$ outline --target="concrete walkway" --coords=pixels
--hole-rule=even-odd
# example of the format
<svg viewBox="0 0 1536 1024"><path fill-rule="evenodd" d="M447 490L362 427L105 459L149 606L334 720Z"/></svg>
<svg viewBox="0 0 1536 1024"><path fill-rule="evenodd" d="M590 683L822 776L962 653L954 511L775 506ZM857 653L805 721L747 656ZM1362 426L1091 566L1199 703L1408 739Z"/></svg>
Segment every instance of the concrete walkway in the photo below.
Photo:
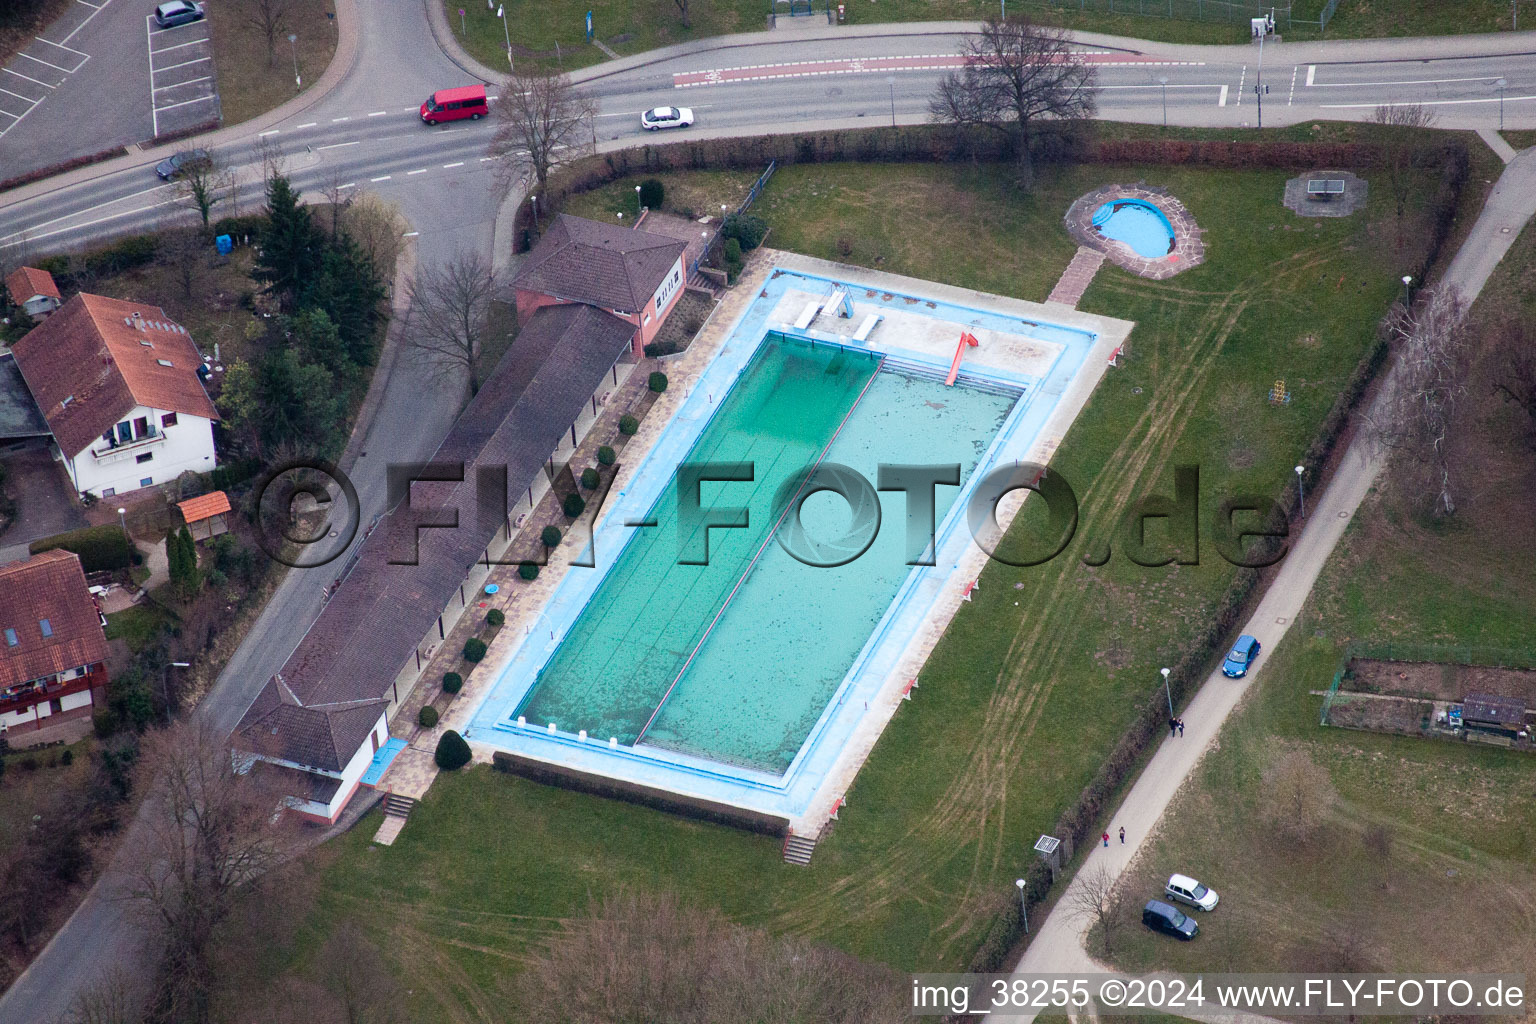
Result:
<svg viewBox="0 0 1536 1024"><path fill-rule="evenodd" d="M1075 308L1106 258L1104 252L1080 245L1046 301Z"/></svg>
<svg viewBox="0 0 1536 1024"><path fill-rule="evenodd" d="M1015 974L1106 970L1088 955L1083 945L1089 922L1071 911L1079 879L1103 865L1117 879L1133 861L1185 779L1215 742L1224 722L1265 669L1264 661L1244 680L1228 680L1217 671L1210 676L1184 711L1185 736L1164 741L1105 826L1112 834L1125 827L1127 844L1095 845L1050 915L1039 924ZM1338 463L1338 470L1311 508L1306 524L1252 617L1242 628L1272 650L1300 613L1322 569L1383 467L1365 439L1357 437ZM1486 201L1484 209L1440 283L1457 289L1468 302L1475 299L1521 229L1536 212L1536 152L1536 148L1514 156ZM988 1020L1033 1020L1033 1015L992 1015Z"/></svg>

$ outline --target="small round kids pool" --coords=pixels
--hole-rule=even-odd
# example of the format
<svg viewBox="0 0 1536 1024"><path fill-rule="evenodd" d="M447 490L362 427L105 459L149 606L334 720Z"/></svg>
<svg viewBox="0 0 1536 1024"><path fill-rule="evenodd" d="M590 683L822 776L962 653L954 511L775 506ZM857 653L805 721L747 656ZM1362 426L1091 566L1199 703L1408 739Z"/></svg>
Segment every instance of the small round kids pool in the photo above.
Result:
<svg viewBox="0 0 1536 1024"><path fill-rule="evenodd" d="M1162 211L1150 203L1134 199L1117 199L1103 204L1092 216L1092 225L1105 237L1123 242L1143 258L1153 259L1166 256L1174 249L1174 234L1172 226Z"/></svg>

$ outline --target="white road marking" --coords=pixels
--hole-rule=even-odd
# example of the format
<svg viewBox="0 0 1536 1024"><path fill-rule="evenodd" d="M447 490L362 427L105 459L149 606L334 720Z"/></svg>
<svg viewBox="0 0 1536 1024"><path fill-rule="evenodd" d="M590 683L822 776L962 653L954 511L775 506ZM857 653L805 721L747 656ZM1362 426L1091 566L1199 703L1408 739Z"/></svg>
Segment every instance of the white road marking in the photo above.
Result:
<svg viewBox="0 0 1536 1024"><path fill-rule="evenodd" d="M66 74L72 73L67 69L62 67L40 59L24 52L19 52L17 56L25 57L38 63L62 72Z"/></svg>
<svg viewBox="0 0 1536 1024"><path fill-rule="evenodd" d="M89 59L89 54L71 47L45 39L39 36L36 41L44 43L77 55L81 56L87 60Z"/></svg>
<svg viewBox="0 0 1536 1024"><path fill-rule="evenodd" d="M206 61L210 61L212 57L204 56L177 64L161 68L153 68L154 73L162 73L179 68Z"/></svg>
<svg viewBox="0 0 1536 1024"><path fill-rule="evenodd" d="M1328 83L1318 83L1313 87L1326 88L1367 87L1428 84L1450 84L1470 82L1492 82L1498 79L1497 75L1457 78L1412 80L1369 81Z"/></svg>
<svg viewBox="0 0 1536 1024"><path fill-rule="evenodd" d="M154 82L153 55L154 49L150 26L152 19L149 15L145 17L146 30L146 45L150 60L152 123L152 137L158 137L158 109L154 96Z"/></svg>
<svg viewBox="0 0 1536 1024"><path fill-rule="evenodd" d="M308 123L300 124L295 126L295 130L308 128L316 126L317 122L310 122Z"/></svg>
<svg viewBox="0 0 1536 1024"><path fill-rule="evenodd" d="M479 162L488 162L497 158L495 157L481 157Z"/></svg>
<svg viewBox="0 0 1536 1024"><path fill-rule="evenodd" d="M1390 107L1424 105L1422 106L1500 103L1500 97L1483 98L1454 100L1429 100L1395 103L1386 103L1320 104L1323 108L1339 109L1377 107L1383 106ZM1521 101L1536 100L1536 95L1526 95L1524 96L1505 96L1502 101L1511 103Z"/></svg>
<svg viewBox="0 0 1536 1024"><path fill-rule="evenodd" d="M257 137L264 137L279 134L281 130L275 129L259 132Z"/></svg>
<svg viewBox="0 0 1536 1024"><path fill-rule="evenodd" d="M67 43L82 29L91 21L105 4L98 5L85 2L85 0L78 0L86 6L93 8L93 13L89 15L67 35L64 37L63 42Z"/></svg>
<svg viewBox="0 0 1536 1024"><path fill-rule="evenodd" d="M415 237L419 236L420 232L418 231L413 231L402 234L402 237Z"/></svg>
<svg viewBox="0 0 1536 1024"><path fill-rule="evenodd" d="M376 112L371 112L367 115L368 117L383 116L387 115L388 111L374 111Z"/></svg>
<svg viewBox="0 0 1536 1024"><path fill-rule="evenodd" d="M326 150L334 148L342 148L361 144L361 140L357 140L343 143L324 145L315 148L318 150Z"/></svg>
<svg viewBox="0 0 1536 1024"><path fill-rule="evenodd" d="M0 71L3 71L45 87L51 90L56 87L13 70L8 68L0 68Z"/></svg>
<svg viewBox="0 0 1536 1024"><path fill-rule="evenodd" d="M350 117L344 116L331 119L332 123L345 122L350 120Z"/></svg>
<svg viewBox="0 0 1536 1024"><path fill-rule="evenodd" d="M14 96L23 100L30 104L34 104L41 101L40 99L36 99L20 94L15 93L0 87L0 93L5 93Z"/></svg>
<svg viewBox="0 0 1536 1024"><path fill-rule="evenodd" d="M407 176L420 174L427 173L427 169L416 169L407 172Z"/></svg>
<svg viewBox="0 0 1536 1024"><path fill-rule="evenodd" d="M165 91L212 80L212 76L204 76L192 79L162 87L154 88L153 92Z"/></svg>
<svg viewBox="0 0 1536 1024"><path fill-rule="evenodd" d="M464 161L459 161L461 162L450 163L442 165L443 169L449 169L464 166Z"/></svg>
<svg viewBox="0 0 1536 1024"><path fill-rule="evenodd" d="M1244 89L1243 88L1246 77L1246 65L1243 65L1237 92L1237 100L1235 106L1240 107L1242 102Z"/></svg>
<svg viewBox="0 0 1536 1024"><path fill-rule="evenodd" d="M1313 87L1314 83L1314 78L1316 70L1316 64L1308 65L1308 72L1306 80L1306 87Z"/></svg>
<svg viewBox="0 0 1536 1024"><path fill-rule="evenodd" d="M1298 65L1293 68L1293 73L1290 86L1290 89L1287 106L1293 105L1294 95L1299 69Z"/></svg>
<svg viewBox="0 0 1536 1024"><path fill-rule="evenodd" d="M158 110L163 111L173 109L191 104L211 101L217 98L216 95L207 95L187 100L160 106Z"/></svg>
<svg viewBox="0 0 1536 1024"><path fill-rule="evenodd" d="M376 177L370 179L371 182L378 182L391 180L392 176L390 175L386 175L382 176Z"/></svg>
<svg viewBox="0 0 1536 1024"><path fill-rule="evenodd" d="M356 183L346 183L338 187L341 189L346 189L355 187Z"/></svg>
<svg viewBox="0 0 1536 1024"><path fill-rule="evenodd" d="M1225 107L1227 104L1229 85L1223 84L1220 88L1220 93L1218 102L1218 106Z"/></svg>
<svg viewBox="0 0 1536 1024"><path fill-rule="evenodd" d="M155 55L168 52L177 49L200 45L207 40L199 39L180 44L176 44L152 50L151 55Z"/></svg>

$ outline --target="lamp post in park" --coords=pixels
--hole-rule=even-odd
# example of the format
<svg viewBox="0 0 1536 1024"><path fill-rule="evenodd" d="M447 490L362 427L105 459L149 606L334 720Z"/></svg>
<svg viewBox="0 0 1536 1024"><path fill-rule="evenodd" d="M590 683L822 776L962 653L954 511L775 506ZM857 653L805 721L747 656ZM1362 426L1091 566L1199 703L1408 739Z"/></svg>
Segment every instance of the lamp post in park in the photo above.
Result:
<svg viewBox="0 0 1536 1024"><path fill-rule="evenodd" d="M1301 518L1305 518L1306 514L1305 510L1304 489L1303 476L1304 468L1301 464L1294 467L1298 480L1299 506Z"/></svg>
<svg viewBox="0 0 1536 1024"><path fill-rule="evenodd" d="M1162 88L1163 127L1167 128L1166 88L1169 80L1166 75L1161 75L1157 80Z"/></svg>
<svg viewBox="0 0 1536 1024"><path fill-rule="evenodd" d="M296 41L297 37L295 33L290 33L288 36L291 46L295 75L296 89L301 88L302 84L297 64L296 45Z"/></svg>
<svg viewBox="0 0 1536 1024"><path fill-rule="evenodd" d="M1499 130L1502 131L1504 127L1504 119L1503 115L1504 105L1504 91L1508 84L1506 79L1501 77L1494 83L1499 92Z"/></svg>
<svg viewBox="0 0 1536 1024"><path fill-rule="evenodd" d="M1026 879L1020 878L1015 880L1015 884L1019 891L1021 918L1024 932L1028 934L1029 930L1027 916L1027 902L1025 893Z"/></svg>
<svg viewBox="0 0 1536 1024"><path fill-rule="evenodd" d="M1171 669L1165 667L1160 670L1165 686L1165 693L1168 702L1170 719L1174 716L1174 709L1171 698L1171 689L1169 685L1169 678Z"/></svg>
<svg viewBox="0 0 1536 1024"><path fill-rule="evenodd" d="M504 31L504 35L506 42L506 49L510 70L513 66L513 62L509 31L505 15L504 4L497 8L496 15L503 21Z"/></svg>
<svg viewBox="0 0 1536 1024"><path fill-rule="evenodd" d="M1404 288L1404 304L1406 310L1410 305L1410 288L1412 279L1410 275L1406 275L1401 278Z"/></svg>
<svg viewBox="0 0 1536 1024"><path fill-rule="evenodd" d="M890 95L891 117L892 128L896 127L896 120L894 106L894 76L888 76L887 79Z"/></svg>
<svg viewBox="0 0 1536 1024"><path fill-rule="evenodd" d="M644 211L641 199L642 186L636 184L635 189L637 197L637 216Z"/></svg>

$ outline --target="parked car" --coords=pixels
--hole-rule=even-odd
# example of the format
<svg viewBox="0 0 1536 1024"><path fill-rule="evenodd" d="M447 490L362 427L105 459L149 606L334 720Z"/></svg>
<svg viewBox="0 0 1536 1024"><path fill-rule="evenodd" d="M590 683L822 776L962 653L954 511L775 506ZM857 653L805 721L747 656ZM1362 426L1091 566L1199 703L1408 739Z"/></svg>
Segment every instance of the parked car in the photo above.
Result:
<svg viewBox="0 0 1536 1024"><path fill-rule="evenodd" d="M651 131L670 128L690 127L694 122L693 112L690 108L658 107L643 112L640 119L642 128Z"/></svg>
<svg viewBox="0 0 1536 1024"><path fill-rule="evenodd" d="M462 119L478 120L488 114L486 85L476 85L440 90L434 93L420 106L420 117L429 126L444 122Z"/></svg>
<svg viewBox="0 0 1536 1024"><path fill-rule="evenodd" d="M1165 894L1172 899L1204 911L1214 910L1220 900L1218 894L1195 879L1181 874L1173 874L1165 886Z"/></svg>
<svg viewBox="0 0 1536 1024"><path fill-rule="evenodd" d="M204 4L195 0L168 0L155 7L154 14L155 22L162 28L173 27L200 20L205 16Z"/></svg>
<svg viewBox="0 0 1536 1024"><path fill-rule="evenodd" d="M213 160L207 150L201 148L177 153L156 165L156 173L162 180L169 181L189 171L210 166Z"/></svg>
<svg viewBox="0 0 1536 1024"><path fill-rule="evenodd" d="M1194 938L1199 932L1198 924L1191 918L1170 904L1157 900L1149 900L1143 911L1142 923L1153 930L1165 933L1186 941Z"/></svg>
<svg viewBox="0 0 1536 1024"><path fill-rule="evenodd" d="M1246 675L1249 667L1257 657L1262 646L1253 635L1243 634L1236 642L1226 657L1222 667L1223 674L1232 678L1238 678Z"/></svg>

